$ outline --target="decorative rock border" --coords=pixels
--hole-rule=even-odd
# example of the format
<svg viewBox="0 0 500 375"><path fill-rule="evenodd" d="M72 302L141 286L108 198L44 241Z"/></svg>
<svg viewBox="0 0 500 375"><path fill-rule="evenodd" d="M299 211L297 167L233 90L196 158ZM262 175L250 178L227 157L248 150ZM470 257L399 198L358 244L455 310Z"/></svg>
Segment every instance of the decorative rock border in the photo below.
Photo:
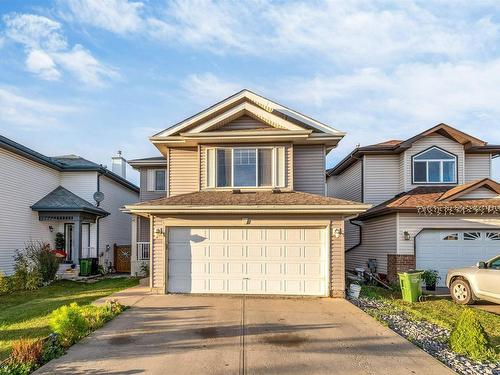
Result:
<svg viewBox="0 0 500 375"><path fill-rule="evenodd" d="M458 373L464 375L500 375L500 363L483 363L472 361L465 357L452 352L447 343L450 333L450 331L428 322L411 320L405 312L400 311L388 304L378 300L363 298L350 301L355 305L370 315L386 324L394 331L414 344L418 346Z"/></svg>

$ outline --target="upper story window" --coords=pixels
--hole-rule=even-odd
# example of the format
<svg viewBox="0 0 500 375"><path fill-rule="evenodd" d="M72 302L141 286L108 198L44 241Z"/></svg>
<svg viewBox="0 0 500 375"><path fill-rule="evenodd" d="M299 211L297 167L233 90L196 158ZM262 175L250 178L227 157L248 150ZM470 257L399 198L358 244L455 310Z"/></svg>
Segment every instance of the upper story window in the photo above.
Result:
<svg viewBox="0 0 500 375"><path fill-rule="evenodd" d="M433 147L412 157L413 169L413 183L416 184L422 183L426 184L439 183L457 183L457 158L456 156L437 147Z"/></svg>
<svg viewBox="0 0 500 375"><path fill-rule="evenodd" d="M236 147L232 148L224 147L211 148L207 149L206 159L207 167L207 187L222 187L235 188L260 187L264 188L281 187L285 187L285 147L280 146L276 147Z"/></svg>
<svg viewBox="0 0 500 375"><path fill-rule="evenodd" d="M147 177L147 191L166 191L167 181L167 174L165 169L149 169Z"/></svg>

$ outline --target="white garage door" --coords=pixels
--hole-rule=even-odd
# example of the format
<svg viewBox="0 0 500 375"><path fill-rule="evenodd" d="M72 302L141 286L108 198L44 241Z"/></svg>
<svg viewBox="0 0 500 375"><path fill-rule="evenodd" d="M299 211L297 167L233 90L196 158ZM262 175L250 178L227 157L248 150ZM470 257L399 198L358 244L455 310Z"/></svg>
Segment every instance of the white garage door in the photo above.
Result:
<svg viewBox="0 0 500 375"><path fill-rule="evenodd" d="M312 295L321 296L328 294L328 268L326 242L326 230L321 228L192 228L176 227L169 229L168 264L168 292L188 293L276 294L295 295Z"/></svg>
<svg viewBox="0 0 500 375"><path fill-rule="evenodd" d="M417 269L435 269L439 271L441 278L439 285L444 286L446 276L448 269L453 268L475 265L478 261L484 261L500 254L500 230L425 230L417 237L416 246L416 265Z"/></svg>

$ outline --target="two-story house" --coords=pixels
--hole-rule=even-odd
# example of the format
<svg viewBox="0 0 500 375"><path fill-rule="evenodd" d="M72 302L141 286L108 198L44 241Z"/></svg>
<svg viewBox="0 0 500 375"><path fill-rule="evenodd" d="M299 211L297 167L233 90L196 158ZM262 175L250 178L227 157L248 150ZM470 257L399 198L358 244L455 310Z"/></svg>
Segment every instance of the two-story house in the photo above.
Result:
<svg viewBox="0 0 500 375"><path fill-rule="evenodd" d="M55 156L51 157L41 154L6 137L0 136L0 203L2 210L0 217L0 272L11 275L14 265L14 257L16 250L23 249L28 242L33 241L47 242L54 249L56 233L62 233L65 244L66 262L78 264L80 258L98 258L102 266L115 266L122 255L126 266L129 254L114 254L114 244L123 245L130 245L130 216L119 210L124 204L138 199L140 189L125 178L125 168L126 162L119 154L112 158L112 170L75 155ZM128 268L118 270L128 272Z"/></svg>
<svg viewBox="0 0 500 375"><path fill-rule="evenodd" d="M344 249L343 228L345 218L364 212L369 206L359 203L326 196L325 157L341 140L344 133L251 92L244 90L149 138L163 156L162 165L151 165L146 159L132 162L135 168L141 169L141 186L146 188L143 196L153 199L157 193L163 197L125 206L126 211L141 218L133 221L135 237L139 233L137 225L145 219L149 221L151 288L158 293L215 293L344 296Z"/></svg>
<svg viewBox="0 0 500 375"><path fill-rule="evenodd" d="M500 244L500 185L491 179L493 158L500 154L500 146L489 145L483 141L444 124L440 124L405 141L391 140L383 143L357 148L334 167L327 171L327 195L369 203L375 206L371 209L346 223L346 267L350 270L360 267L367 269L368 261L377 268L377 272L388 277L392 281L397 281L397 272L413 269L435 269L439 271L443 285L448 268L471 265L499 254Z"/></svg>

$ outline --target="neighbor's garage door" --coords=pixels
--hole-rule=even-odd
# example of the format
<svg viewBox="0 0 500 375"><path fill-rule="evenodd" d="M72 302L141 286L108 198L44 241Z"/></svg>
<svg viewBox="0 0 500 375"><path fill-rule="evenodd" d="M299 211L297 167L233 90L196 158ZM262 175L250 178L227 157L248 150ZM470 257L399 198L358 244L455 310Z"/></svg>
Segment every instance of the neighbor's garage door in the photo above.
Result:
<svg viewBox="0 0 500 375"><path fill-rule="evenodd" d="M302 295L325 296L328 292L328 274L326 230L321 228L195 228L174 227L169 229L168 256L168 292L197 293L271 294Z"/></svg>
<svg viewBox="0 0 500 375"><path fill-rule="evenodd" d="M425 230L417 236L416 245L416 265L417 269L436 269L439 271L441 278L439 285L444 286L448 269L453 268L475 265L478 261L484 261L500 254L500 230L462 230L458 231L448 230Z"/></svg>

